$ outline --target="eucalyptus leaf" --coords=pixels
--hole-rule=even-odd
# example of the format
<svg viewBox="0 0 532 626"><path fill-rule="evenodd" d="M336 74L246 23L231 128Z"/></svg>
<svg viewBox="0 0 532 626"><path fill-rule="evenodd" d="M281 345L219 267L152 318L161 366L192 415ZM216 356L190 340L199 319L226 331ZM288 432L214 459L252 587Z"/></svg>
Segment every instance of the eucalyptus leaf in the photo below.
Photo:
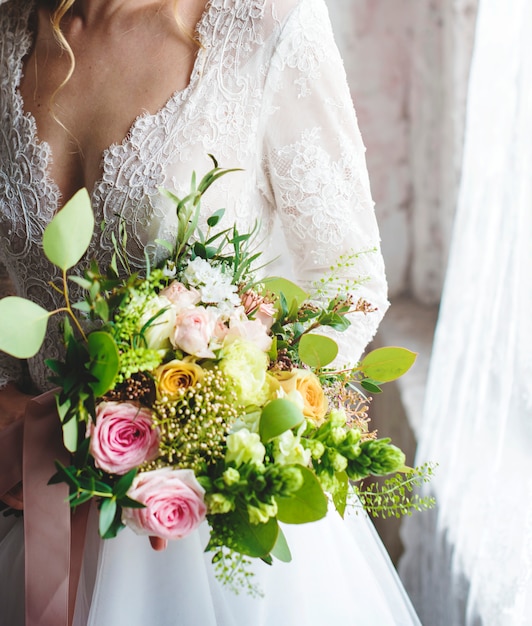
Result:
<svg viewBox="0 0 532 626"><path fill-rule="evenodd" d="M278 507L278 517L279 521L291 524L307 523L321 519L327 514L327 499L318 480L312 471L302 466L298 466L303 476L303 484L299 490L289 497L276 496L276 500Z"/></svg>
<svg viewBox="0 0 532 626"><path fill-rule="evenodd" d="M262 442L267 442L302 423L305 418L300 408L293 402L282 398L278 398L270 402L263 408L259 424L259 431Z"/></svg>
<svg viewBox="0 0 532 626"><path fill-rule="evenodd" d="M79 428L77 419L73 418L75 419L70 419L62 425L63 438L63 442L65 447L69 452L73 453L77 451Z"/></svg>
<svg viewBox="0 0 532 626"><path fill-rule="evenodd" d="M0 350L20 359L30 358L38 352L44 340L46 332L48 320L51 314L39 305L29 300L15 296L9 296L0 300L0 318L2 322L0 326Z"/></svg>
<svg viewBox="0 0 532 626"><path fill-rule="evenodd" d="M408 371L416 360L416 353L400 347L383 347L372 351L364 357L359 367L367 377L382 383L393 381L400 377Z"/></svg>
<svg viewBox="0 0 532 626"><path fill-rule="evenodd" d="M272 556L285 563L291 562L292 558L291 552L288 545L286 538L280 527L277 540L271 552Z"/></svg>
<svg viewBox="0 0 532 626"><path fill-rule="evenodd" d="M43 236L43 249L48 259L55 265L64 271L74 266L81 258L86 251L90 243L94 228L94 218L89 195L86 189L82 188L75 194L53 218L45 229Z"/></svg>
<svg viewBox="0 0 532 626"><path fill-rule="evenodd" d="M343 519L347 503L347 498L349 487L349 480L346 472L336 473L336 477L338 486L333 495L333 502L337 511Z"/></svg>
<svg viewBox="0 0 532 626"><path fill-rule="evenodd" d="M89 384L95 396L102 396L112 387L119 370L119 353L115 342L111 335L103 331L96 331L89 334L88 339L88 347L91 361L89 371L97 380Z"/></svg>
<svg viewBox="0 0 532 626"><path fill-rule="evenodd" d="M299 356L302 362L314 369L320 369L333 361L336 357L338 353L338 344L332 339L322 335L308 333L302 336L298 348Z"/></svg>
<svg viewBox="0 0 532 626"><path fill-rule="evenodd" d="M209 227L213 227L217 225L219 221L223 216L225 212L225 209L220 209L216 211L207 219L207 223Z"/></svg>
<svg viewBox="0 0 532 626"><path fill-rule="evenodd" d="M282 277L267 277L262 282L270 293L271 292L279 297L282 293L288 302L293 303L295 300L297 304L299 306L308 299L308 294L300 287L292 282Z"/></svg>

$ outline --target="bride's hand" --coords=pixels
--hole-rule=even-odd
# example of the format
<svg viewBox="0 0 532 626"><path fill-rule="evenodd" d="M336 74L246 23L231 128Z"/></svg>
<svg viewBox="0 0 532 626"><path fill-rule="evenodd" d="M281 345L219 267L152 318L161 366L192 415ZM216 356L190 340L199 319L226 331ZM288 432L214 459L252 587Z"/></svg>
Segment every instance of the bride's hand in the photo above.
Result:
<svg viewBox="0 0 532 626"><path fill-rule="evenodd" d="M13 383L8 383L0 392L0 432L17 420L22 418L25 412L26 406L33 397L19 391ZM23 510L23 495L22 484L20 483L1 497L0 500L12 508L19 510Z"/></svg>

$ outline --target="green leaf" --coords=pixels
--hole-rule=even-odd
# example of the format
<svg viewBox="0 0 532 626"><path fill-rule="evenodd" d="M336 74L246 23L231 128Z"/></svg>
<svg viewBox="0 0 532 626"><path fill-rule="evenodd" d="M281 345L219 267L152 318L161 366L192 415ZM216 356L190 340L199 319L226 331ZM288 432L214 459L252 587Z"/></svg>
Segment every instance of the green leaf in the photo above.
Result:
<svg viewBox="0 0 532 626"><path fill-rule="evenodd" d="M62 425L63 436L63 440L65 448L72 453L76 452L78 443L78 435L79 431L77 419L73 418L68 420L67 422Z"/></svg>
<svg viewBox="0 0 532 626"><path fill-rule="evenodd" d="M268 356L272 362L273 362L277 360L278 352L278 340L277 336L274 335L272 338L272 343L270 349L268 353Z"/></svg>
<svg viewBox="0 0 532 626"><path fill-rule="evenodd" d="M321 369L335 359L338 353L338 345L333 339L319 334L306 334L301 337L298 350L300 359L309 366L314 369Z"/></svg>
<svg viewBox="0 0 532 626"><path fill-rule="evenodd" d="M0 318L2 322L0 326L0 350L20 359L30 358L38 352L44 340L46 332L48 320L51 314L39 305L26 299L15 296L10 296L0 300Z"/></svg>
<svg viewBox="0 0 532 626"><path fill-rule="evenodd" d="M118 498L122 498L125 496L138 472L137 468L131 470L120 478L115 485L113 491L114 495Z"/></svg>
<svg viewBox="0 0 532 626"><path fill-rule="evenodd" d="M295 403L285 399L279 398L270 402L263 408L259 424L259 431L262 442L267 442L280 435L288 430L297 426L303 422L304 416L301 410Z"/></svg>
<svg viewBox="0 0 532 626"><path fill-rule="evenodd" d="M78 191L53 218L46 228L43 235L43 249L48 259L55 265L64 271L74 266L81 258L86 251L90 243L94 228L94 218L89 195L84 187Z"/></svg>
<svg viewBox="0 0 532 626"><path fill-rule="evenodd" d="M378 385L377 381L375 381L371 379L363 379L360 383L363 388L371 393L381 393L382 391L381 387Z"/></svg>
<svg viewBox="0 0 532 626"><path fill-rule="evenodd" d="M114 340L111 335L103 331L96 331L89 334L88 339L88 348L90 356L90 363L89 372L98 380L89 384L95 396L102 396L112 387L119 370L119 356L118 349Z"/></svg>
<svg viewBox="0 0 532 626"><path fill-rule="evenodd" d="M279 277L267 277L262 282L270 293L271 292L279 297L282 293L286 299L286 301L291 303L295 300L299 308L308 298L308 293L307 293L297 285L287 279Z"/></svg>
<svg viewBox="0 0 532 626"><path fill-rule="evenodd" d="M372 351L363 359L359 367L367 377L383 383L395 380L407 372L416 360L416 353L400 347L383 347Z"/></svg>
<svg viewBox="0 0 532 626"><path fill-rule="evenodd" d="M333 494L333 502L337 511L343 519L344 516L347 502L347 498L349 486L349 480L346 472L336 473L336 478L338 483L338 487Z"/></svg>
<svg viewBox="0 0 532 626"><path fill-rule="evenodd" d="M69 276L68 279L73 282L77 284L85 290L89 290L92 284L93 283L85 278L77 276Z"/></svg>
<svg viewBox="0 0 532 626"><path fill-rule="evenodd" d="M117 501L113 498L106 498L102 500L100 507L99 520L99 532L101 537L103 537L107 534L113 523L117 509Z"/></svg>
<svg viewBox="0 0 532 626"><path fill-rule="evenodd" d="M207 223L209 227L213 227L217 225L219 221L223 216L225 212L225 209L220 209L215 212L207 219Z"/></svg>
<svg viewBox="0 0 532 626"><path fill-rule="evenodd" d="M80 505L92 499L93 495L90 491L86 491L80 493L72 494L69 499L71 507L75 507Z"/></svg>
<svg viewBox="0 0 532 626"><path fill-rule="evenodd" d="M77 491L80 485L77 479L71 471L76 468L71 467L67 468L58 461L56 459L55 464L57 471L57 473L52 476L48 482L48 484L58 484L64 482L73 490Z"/></svg>
<svg viewBox="0 0 532 626"><path fill-rule="evenodd" d="M120 505L124 508L135 508L139 509L147 507L146 506L146 505L140 502L134 500L126 496L120 499Z"/></svg>
<svg viewBox="0 0 532 626"><path fill-rule="evenodd" d="M350 327L351 323L347 317L343 315L339 315L338 313L333 313L329 312L324 314L319 317L319 323L323 326L327 326L332 328L339 332L343 332Z"/></svg>
<svg viewBox="0 0 532 626"><path fill-rule="evenodd" d="M285 563L291 562L292 556L285 536L280 527L277 540L271 552L272 556Z"/></svg>
<svg viewBox="0 0 532 626"><path fill-rule="evenodd" d="M307 523L321 519L327 514L327 499L318 480L312 471L302 466L297 466L301 471L304 480L303 484L299 490L289 497L276 496L276 501L278 505L278 516L279 521L291 524Z"/></svg>
<svg viewBox="0 0 532 626"><path fill-rule="evenodd" d="M268 556L276 543L279 531L279 527L276 518L270 518L268 522L264 524L251 524L246 510L236 509L234 512L224 515L224 525L232 530L232 536L231 549L248 556L258 558Z"/></svg>
<svg viewBox="0 0 532 626"><path fill-rule="evenodd" d="M74 303L72 306L72 308L87 314L91 312L91 307L89 303L85 301L80 301L82 302Z"/></svg>
<svg viewBox="0 0 532 626"><path fill-rule="evenodd" d="M105 299L97 299L95 303L94 309L96 314L105 322L109 322L110 313L108 304Z"/></svg>
<svg viewBox="0 0 532 626"><path fill-rule="evenodd" d="M156 238L155 243L165 248L171 253L173 253L174 249L174 246L170 243L169 242L164 240L157 239Z"/></svg>

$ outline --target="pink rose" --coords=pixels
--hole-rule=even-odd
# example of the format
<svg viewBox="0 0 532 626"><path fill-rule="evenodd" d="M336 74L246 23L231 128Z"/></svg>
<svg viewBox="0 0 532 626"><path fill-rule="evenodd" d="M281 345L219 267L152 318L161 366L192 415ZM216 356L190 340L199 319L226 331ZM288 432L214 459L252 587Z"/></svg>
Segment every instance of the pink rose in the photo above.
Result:
<svg viewBox="0 0 532 626"><path fill-rule="evenodd" d="M145 462L155 459L158 455L159 437L159 431L153 428L152 413L148 410L127 402L101 402L96 409L96 424L90 422L86 433L90 438L90 452L94 458L96 466L110 473L124 474Z"/></svg>
<svg viewBox="0 0 532 626"><path fill-rule="evenodd" d="M174 281L159 293L161 296L165 296L174 306L177 311L193 307L200 301L201 297L199 291L193 288L188 289L187 287L178 281Z"/></svg>
<svg viewBox="0 0 532 626"><path fill-rule="evenodd" d="M155 536L165 539L178 539L186 536L198 527L205 518L206 512L206 506L204 502L204 490L196 479L192 470L188 469L174 469L168 467L157 470L141 473L135 478L127 495L133 499L144 504L146 508L123 508L122 521L138 534Z"/></svg>
<svg viewBox="0 0 532 626"><path fill-rule="evenodd" d="M229 343L237 338L241 338L254 344L264 352L268 352L272 344L272 337L268 334L268 330L264 324L257 319L253 320L245 320L243 321L234 319L230 321L230 327L225 339L225 343Z"/></svg>
<svg viewBox="0 0 532 626"><path fill-rule="evenodd" d="M270 302L262 302L259 307L259 308L255 314L255 318L263 323L266 327L268 331L271 329L277 313L274 304Z"/></svg>
<svg viewBox="0 0 532 626"><path fill-rule="evenodd" d="M266 327L269 332L276 316L276 309L273 303L266 299L264 297L252 290L250 290L241 295L241 301L247 316L251 315L255 319L261 321Z"/></svg>
<svg viewBox="0 0 532 626"><path fill-rule="evenodd" d="M174 347L179 348L189 354L201 358L213 358L215 355L209 347L211 341L215 332L218 316L214 311L201 306L197 306L192 309L188 309L181 312L176 318L173 342Z"/></svg>

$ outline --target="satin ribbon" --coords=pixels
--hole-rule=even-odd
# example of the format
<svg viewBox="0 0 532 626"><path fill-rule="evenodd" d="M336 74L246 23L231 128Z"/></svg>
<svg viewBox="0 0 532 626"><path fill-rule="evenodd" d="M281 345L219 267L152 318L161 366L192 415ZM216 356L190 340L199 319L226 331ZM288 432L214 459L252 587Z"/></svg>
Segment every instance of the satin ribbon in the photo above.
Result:
<svg viewBox="0 0 532 626"><path fill-rule="evenodd" d="M88 510L88 505L83 505L72 512L67 502L68 488L67 484L47 485L48 480L56 471L54 460L58 460L65 465L70 465L69 455L63 445L60 421L56 411L55 392L51 391L30 401L23 420L16 422L0 432L0 495L4 494L22 480L24 488L25 585L26 626L70 626L72 622L83 553Z"/></svg>

